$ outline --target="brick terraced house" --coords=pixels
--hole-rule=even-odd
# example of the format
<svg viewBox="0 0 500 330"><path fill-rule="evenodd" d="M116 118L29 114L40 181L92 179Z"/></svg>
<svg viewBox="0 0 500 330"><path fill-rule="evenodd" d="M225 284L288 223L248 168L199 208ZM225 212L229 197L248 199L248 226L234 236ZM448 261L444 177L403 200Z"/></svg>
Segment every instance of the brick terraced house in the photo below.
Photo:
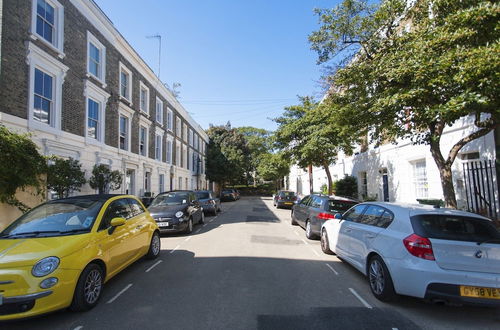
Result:
<svg viewBox="0 0 500 330"><path fill-rule="evenodd" d="M174 189L200 189L208 186L205 176L205 155L208 138L206 134L118 31L97 5L91 0L2 0L1 17L0 123L19 132L30 132L42 154L76 159L80 161L88 179L95 164L104 164L122 173L124 178L122 186L116 193L127 193L139 196ZM96 193L87 183L79 194Z"/></svg>

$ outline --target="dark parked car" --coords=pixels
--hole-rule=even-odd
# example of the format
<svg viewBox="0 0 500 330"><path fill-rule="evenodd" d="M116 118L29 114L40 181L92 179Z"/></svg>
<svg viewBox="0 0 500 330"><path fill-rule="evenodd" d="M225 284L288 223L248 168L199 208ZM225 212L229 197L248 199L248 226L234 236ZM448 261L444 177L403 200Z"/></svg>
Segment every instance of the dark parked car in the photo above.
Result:
<svg viewBox="0 0 500 330"><path fill-rule="evenodd" d="M199 191L196 191L196 194L205 214L208 214L215 215L222 210L221 207L220 199L216 196L214 192L209 190L203 190Z"/></svg>
<svg viewBox="0 0 500 330"><path fill-rule="evenodd" d="M161 233L174 232L179 232L192 233L194 223L204 223L204 213L201 205L194 191L172 191L170 192L162 193L156 196L148 208L151 215L157 223Z"/></svg>
<svg viewBox="0 0 500 330"><path fill-rule="evenodd" d="M235 201L239 199L239 192L235 189L223 189L221 193L221 201Z"/></svg>
<svg viewBox="0 0 500 330"><path fill-rule="evenodd" d="M291 191L281 190L277 192L277 193L274 197L273 201L273 205L277 207L278 208L286 207L287 208L292 208L294 204L297 200L297 196L296 196L295 192Z"/></svg>
<svg viewBox="0 0 500 330"><path fill-rule="evenodd" d="M316 239L319 237L322 225L326 220L334 219L336 213L343 213L359 202L346 198L334 196L318 195L314 194L312 195L306 196L297 204L292 207L291 220L292 225L299 225L306 229L306 237L309 239Z"/></svg>

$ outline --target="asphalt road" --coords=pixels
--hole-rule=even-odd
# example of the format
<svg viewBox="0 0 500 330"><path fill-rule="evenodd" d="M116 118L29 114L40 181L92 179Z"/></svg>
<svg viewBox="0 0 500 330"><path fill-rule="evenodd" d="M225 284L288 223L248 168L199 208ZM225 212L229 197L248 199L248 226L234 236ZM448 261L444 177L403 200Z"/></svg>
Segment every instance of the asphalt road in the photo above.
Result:
<svg viewBox="0 0 500 330"><path fill-rule="evenodd" d="M1 329L238 329L486 329L500 329L500 308L442 306L407 297L401 297L398 302L389 304L380 302L372 296L365 278L350 266L334 257L322 254L318 241L306 240L303 229L290 225L290 211L273 208L271 198L244 198L238 201L223 204L224 211L216 217L207 217L205 225L197 225L191 235L162 236L162 252L159 258L153 261L140 260L108 282L98 306L89 312L81 313L62 311L28 320L0 324Z"/></svg>

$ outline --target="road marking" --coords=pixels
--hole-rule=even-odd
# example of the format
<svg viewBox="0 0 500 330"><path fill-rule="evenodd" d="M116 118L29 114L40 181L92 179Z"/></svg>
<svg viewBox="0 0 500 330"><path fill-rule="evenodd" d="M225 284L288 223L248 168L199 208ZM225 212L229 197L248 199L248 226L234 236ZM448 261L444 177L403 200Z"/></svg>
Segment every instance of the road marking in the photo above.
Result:
<svg viewBox="0 0 500 330"><path fill-rule="evenodd" d="M334 274L338 276L339 274L332 266L326 263L325 265L329 268L330 268L330 269Z"/></svg>
<svg viewBox="0 0 500 330"><path fill-rule="evenodd" d="M319 254L315 249L311 248L312 252L314 252L317 256L321 256Z"/></svg>
<svg viewBox="0 0 500 330"><path fill-rule="evenodd" d="M300 236L299 233L296 232L296 231L292 231L296 234L294 235Z"/></svg>
<svg viewBox="0 0 500 330"><path fill-rule="evenodd" d="M392 328L392 330L400 330L397 328Z"/></svg>
<svg viewBox="0 0 500 330"><path fill-rule="evenodd" d="M161 260L158 261L150 267L145 271L146 273L153 269L155 267L160 263L163 261Z"/></svg>
<svg viewBox="0 0 500 330"><path fill-rule="evenodd" d="M175 251L181 246L179 245L177 245L171 252L170 250L170 254L171 254Z"/></svg>
<svg viewBox="0 0 500 330"><path fill-rule="evenodd" d="M309 243L303 239L301 240L305 243L303 244L309 245Z"/></svg>
<svg viewBox="0 0 500 330"><path fill-rule="evenodd" d="M202 230L200 229L202 228L198 229L195 233L198 233Z"/></svg>
<svg viewBox="0 0 500 330"><path fill-rule="evenodd" d="M192 237L193 236L190 236L185 239L186 242L190 240Z"/></svg>
<svg viewBox="0 0 500 330"><path fill-rule="evenodd" d="M84 327L83 326L79 326L73 329L74 330L80 330Z"/></svg>
<svg viewBox="0 0 500 330"><path fill-rule="evenodd" d="M203 227L206 227L207 225L208 224L204 224Z"/></svg>
<svg viewBox="0 0 500 330"><path fill-rule="evenodd" d="M134 284L131 283L129 284L116 295L111 299L107 302L107 304L111 304L114 301L127 290Z"/></svg>
<svg viewBox="0 0 500 330"><path fill-rule="evenodd" d="M360 301L361 301L364 306L369 309L370 309L374 308L364 300L353 288L349 288L349 289L354 296Z"/></svg>

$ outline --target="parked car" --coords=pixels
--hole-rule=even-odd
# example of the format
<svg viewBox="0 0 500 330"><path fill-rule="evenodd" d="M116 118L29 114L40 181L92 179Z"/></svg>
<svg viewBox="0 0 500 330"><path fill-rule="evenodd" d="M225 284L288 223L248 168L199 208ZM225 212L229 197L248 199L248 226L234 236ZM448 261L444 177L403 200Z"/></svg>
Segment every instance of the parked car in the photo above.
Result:
<svg viewBox="0 0 500 330"><path fill-rule="evenodd" d="M274 195L273 200L273 205L278 208L286 207L288 208L292 208L297 199L296 193L292 191L280 190Z"/></svg>
<svg viewBox="0 0 500 330"><path fill-rule="evenodd" d="M240 198L239 193L237 190L233 189L223 189L221 192L221 201L235 201L239 199Z"/></svg>
<svg viewBox="0 0 500 330"><path fill-rule="evenodd" d="M325 221L333 219L336 213L342 213L346 211L358 202L354 200L342 197L313 194L314 195L305 196L300 202L292 207L291 220L292 225L299 225L305 229L305 234L308 239L315 239L319 238L321 232L321 228Z"/></svg>
<svg viewBox="0 0 500 330"><path fill-rule="evenodd" d="M0 233L0 320L30 317L69 307L75 311L83 311L93 308L98 302L103 289L103 284L133 262L144 256L151 259L156 258L160 252L160 236L156 223L140 202L134 196L122 195L89 195L49 201L33 209L16 220Z"/></svg>
<svg viewBox="0 0 500 330"><path fill-rule="evenodd" d="M171 233L178 232L191 233L193 229L194 224L198 223L202 224L204 221L204 214L203 209L194 191L184 190L179 190L158 194L152 202L148 209L150 211L151 215L157 223L161 233Z"/></svg>
<svg viewBox="0 0 500 330"><path fill-rule="evenodd" d="M442 302L475 303L500 305L500 232L493 225L492 221L479 215L461 211L419 205L415 206L371 202L356 205L343 215L336 215L337 220L327 222L323 225L321 237L321 248L326 253L334 253L367 276L370 288L374 296L382 301L391 301L399 295L405 295Z"/></svg>
<svg viewBox="0 0 500 330"><path fill-rule="evenodd" d="M207 190L202 190L200 191L196 191L196 194L205 214L208 214L215 215L222 210L220 200L215 194L213 191Z"/></svg>

